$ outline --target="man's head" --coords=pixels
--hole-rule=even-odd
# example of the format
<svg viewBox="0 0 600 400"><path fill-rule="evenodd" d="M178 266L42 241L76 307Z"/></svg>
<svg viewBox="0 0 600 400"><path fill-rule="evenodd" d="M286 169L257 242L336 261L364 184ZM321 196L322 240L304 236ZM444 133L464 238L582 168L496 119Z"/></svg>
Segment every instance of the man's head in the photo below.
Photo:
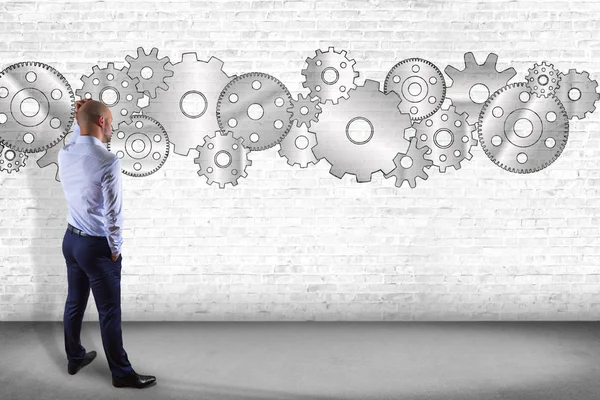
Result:
<svg viewBox="0 0 600 400"><path fill-rule="evenodd" d="M105 143L109 142L112 137L112 114L109 108L104 104L102 102L91 99L82 104L77 113L77 121L80 127L80 132L81 136L93 136Z"/></svg>

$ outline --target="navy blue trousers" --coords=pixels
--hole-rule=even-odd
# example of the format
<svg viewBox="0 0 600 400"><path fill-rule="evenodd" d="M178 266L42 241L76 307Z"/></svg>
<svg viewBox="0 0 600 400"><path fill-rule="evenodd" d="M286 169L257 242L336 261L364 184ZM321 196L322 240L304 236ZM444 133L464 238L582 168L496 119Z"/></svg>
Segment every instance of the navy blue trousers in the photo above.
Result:
<svg viewBox="0 0 600 400"><path fill-rule="evenodd" d="M95 236L91 237L81 236L67 229L63 238L62 249L66 262L68 281L68 294L64 311L64 332L65 348L68 361L77 364L81 364L87 351L80 343L80 335L84 313L88 302L90 287L93 293L99 316L99 321L103 346L110 370L113 376L120 378L130 375L134 372L122 343L120 286L121 280L121 255L114 263L111 258L112 254L106 237Z"/></svg>

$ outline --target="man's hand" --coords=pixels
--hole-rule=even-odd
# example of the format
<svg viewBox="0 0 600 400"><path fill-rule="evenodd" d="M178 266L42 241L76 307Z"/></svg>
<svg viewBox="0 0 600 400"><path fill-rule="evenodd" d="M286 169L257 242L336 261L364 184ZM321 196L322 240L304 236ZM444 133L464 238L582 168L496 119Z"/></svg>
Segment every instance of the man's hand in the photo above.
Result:
<svg viewBox="0 0 600 400"><path fill-rule="evenodd" d="M78 112L82 105L86 103L87 101L91 100L91 98L89 99L85 99L76 101L75 119L77 120Z"/></svg>
<svg viewBox="0 0 600 400"><path fill-rule="evenodd" d="M121 254L117 254L115 257L115 255L111 255L111 258L113 262L116 262L120 255Z"/></svg>

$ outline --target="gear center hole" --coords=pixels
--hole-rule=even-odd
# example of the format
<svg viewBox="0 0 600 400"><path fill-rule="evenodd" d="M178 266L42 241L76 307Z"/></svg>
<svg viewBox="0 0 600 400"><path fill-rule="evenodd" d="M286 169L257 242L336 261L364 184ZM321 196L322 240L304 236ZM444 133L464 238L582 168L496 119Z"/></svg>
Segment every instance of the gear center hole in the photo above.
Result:
<svg viewBox="0 0 600 400"><path fill-rule="evenodd" d="M147 67L143 67L140 72L141 77L147 80L148 79L150 79L153 75L153 71L150 67L146 66Z"/></svg>
<svg viewBox="0 0 600 400"><path fill-rule="evenodd" d="M109 106L113 106L114 105L118 102L119 96L116 90L112 88L108 87L103 90L100 96L101 101L105 103L105 105Z"/></svg>
<svg viewBox="0 0 600 400"><path fill-rule="evenodd" d="M145 144L142 140L138 139L137 139L133 141L131 145L132 150L138 153L143 152L143 151L145 148Z"/></svg>
<svg viewBox="0 0 600 400"><path fill-rule="evenodd" d="M538 83L543 86L547 85L549 81L548 77L545 75L540 75L538 78Z"/></svg>
<svg viewBox="0 0 600 400"><path fill-rule="evenodd" d="M221 150L214 156L215 164L220 168L224 168L228 167L231 163L232 158L231 158L230 154L223 150Z"/></svg>
<svg viewBox="0 0 600 400"><path fill-rule="evenodd" d="M253 120L259 120L264 115L264 111L263 107L259 104L258 103L254 103L249 106L247 111L248 117L252 119Z"/></svg>
<svg viewBox="0 0 600 400"><path fill-rule="evenodd" d="M303 150L307 148L309 143L308 138L302 135L301 135L297 137L294 143L295 143L295 145L299 150Z"/></svg>
<svg viewBox="0 0 600 400"><path fill-rule="evenodd" d="M183 114L190 118L197 118L201 116L206 112L207 108L207 101L205 96L201 92L195 91L189 91L183 95L180 102L180 107Z"/></svg>
<svg viewBox="0 0 600 400"><path fill-rule="evenodd" d="M400 165L405 169L408 169L412 167L413 163L413 161L411 157L405 155L400 161Z"/></svg>
<svg viewBox="0 0 600 400"><path fill-rule="evenodd" d="M356 117L349 121L346 127L346 134L348 139L355 144L364 144L368 142L372 137L374 133L374 129L372 124L368 119L361 117Z"/></svg>
<svg viewBox="0 0 600 400"><path fill-rule="evenodd" d="M453 142L453 136L452 132L446 129L441 129L435 133L433 140L437 147L442 148L448 148Z"/></svg>
<svg viewBox="0 0 600 400"><path fill-rule="evenodd" d="M331 67L328 67L323 70L322 75L322 79L325 83L330 85L336 83L339 77L339 74L337 70Z"/></svg>
<svg viewBox="0 0 600 400"><path fill-rule="evenodd" d="M422 88L420 84L416 83L413 83L409 85L408 90L409 93L414 96L418 96L422 92Z"/></svg>
<svg viewBox="0 0 600 400"><path fill-rule="evenodd" d="M529 136L533 131L533 125L528 119L522 118L516 121L513 127L514 133L518 136L522 138L525 138Z"/></svg>
<svg viewBox="0 0 600 400"><path fill-rule="evenodd" d="M21 104L21 110L22 114L28 117L32 117L36 115L39 111L40 110L40 106L37 100L31 97L27 97L29 98L24 99Z"/></svg>
<svg viewBox="0 0 600 400"><path fill-rule="evenodd" d="M488 87L482 84L479 83L472 86L469 92L469 95L472 101L478 104L481 104L485 102L488 98L490 94Z"/></svg>
<svg viewBox="0 0 600 400"><path fill-rule="evenodd" d="M576 88L571 88L573 89L569 90L568 95L569 100L574 101L576 101L580 99L581 97L581 92L580 90Z"/></svg>

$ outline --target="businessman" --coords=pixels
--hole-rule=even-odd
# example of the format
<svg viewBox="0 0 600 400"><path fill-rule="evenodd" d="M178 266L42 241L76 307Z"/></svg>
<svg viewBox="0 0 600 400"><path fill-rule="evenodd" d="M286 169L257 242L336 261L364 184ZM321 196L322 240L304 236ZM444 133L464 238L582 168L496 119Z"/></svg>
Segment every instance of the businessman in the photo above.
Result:
<svg viewBox="0 0 600 400"><path fill-rule="evenodd" d="M62 251L66 261L68 286L68 293L64 311L64 336L68 365L68 373L73 375L97 356L95 351L86 352L80 341L82 322L91 287L97 307L103 346L111 373L113 386L142 388L147 387L157 380L154 376L137 374L132 367L122 343L120 287L122 260L121 250L122 242L122 187L120 160L103 145L112 138L112 113L102 102L90 99L76 101L75 118L72 137L69 143L60 150L58 156L59 176L68 205L67 228L62 241Z"/></svg>

